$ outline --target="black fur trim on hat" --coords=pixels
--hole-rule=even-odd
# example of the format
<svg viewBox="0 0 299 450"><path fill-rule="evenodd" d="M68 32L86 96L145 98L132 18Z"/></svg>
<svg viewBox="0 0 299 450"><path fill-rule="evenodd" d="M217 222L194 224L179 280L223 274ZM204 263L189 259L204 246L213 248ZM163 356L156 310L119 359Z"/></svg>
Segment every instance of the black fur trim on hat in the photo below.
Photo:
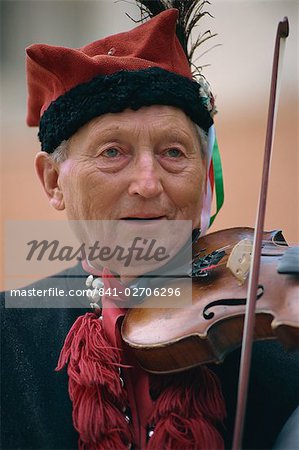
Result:
<svg viewBox="0 0 299 450"><path fill-rule="evenodd" d="M82 126L92 119L106 113L121 112L128 108L136 110L144 106L161 105L175 106L181 109L197 124L207 132L213 121L199 93L200 85L195 81L157 67L153 67L145 70L131 71L122 70L111 75L98 75L90 81L76 86L54 101L50 105L43 115L40 122L39 137L43 150L51 154L63 140L67 140Z"/></svg>

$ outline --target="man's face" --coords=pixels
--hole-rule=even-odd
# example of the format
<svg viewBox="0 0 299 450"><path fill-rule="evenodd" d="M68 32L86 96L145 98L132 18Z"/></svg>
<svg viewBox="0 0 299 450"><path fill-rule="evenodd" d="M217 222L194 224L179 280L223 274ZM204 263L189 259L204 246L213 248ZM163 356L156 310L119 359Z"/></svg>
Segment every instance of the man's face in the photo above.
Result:
<svg viewBox="0 0 299 450"><path fill-rule="evenodd" d="M200 226L203 190L205 182L205 164L201 154L198 136L194 124L180 109L167 106L142 107L139 111L126 110L120 113L111 113L95 118L77 131L70 140L68 158L59 165L58 183L69 220L117 220L133 218L161 220L192 220L193 228Z"/></svg>

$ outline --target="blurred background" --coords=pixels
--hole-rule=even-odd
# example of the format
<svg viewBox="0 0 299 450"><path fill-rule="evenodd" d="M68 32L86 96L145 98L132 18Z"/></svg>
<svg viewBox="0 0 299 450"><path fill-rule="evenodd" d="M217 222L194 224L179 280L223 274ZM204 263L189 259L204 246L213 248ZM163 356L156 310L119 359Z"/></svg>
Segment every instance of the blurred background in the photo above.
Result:
<svg viewBox="0 0 299 450"><path fill-rule="evenodd" d="M282 228L289 243L299 242L298 213L299 184L298 179L298 54L298 31L299 1L277 0L211 0L211 5L206 4L206 10L214 17L206 16L199 27L201 33L209 29L218 35L205 43L197 52L197 64L204 66L203 73L211 84L219 112L216 117L216 127L223 165L225 194L225 203L211 230L237 226L254 226L262 165L274 44L277 22L285 16L289 16L290 34L286 44L269 190L265 229ZM49 205L36 177L33 166L34 157L39 148L36 129L26 127L26 110L25 48L32 43L45 43L73 47L79 47L107 35L127 30L135 26L126 13L138 20L140 15L133 0L126 1L100 0L95 1L83 0L2 1L1 6L1 230L2 244L1 261L1 288L4 288L4 220L58 220L65 219L64 213L53 210Z"/></svg>

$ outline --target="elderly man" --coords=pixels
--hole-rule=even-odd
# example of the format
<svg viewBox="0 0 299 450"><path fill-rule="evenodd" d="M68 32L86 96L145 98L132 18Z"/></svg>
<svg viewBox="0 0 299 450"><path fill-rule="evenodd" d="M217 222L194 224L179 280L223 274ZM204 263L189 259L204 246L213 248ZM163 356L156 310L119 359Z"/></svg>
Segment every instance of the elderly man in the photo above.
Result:
<svg viewBox="0 0 299 450"><path fill-rule="evenodd" d="M108 37L79 49L34 45L27 49L28 84L29 88L28 125L38 126L42 149L36 158L36 170L51 204L57 210L66 210L68 219L78 221L112 220L127 223L133 219L152 221L158 227L167 220L191 220L193 230L200 230L207 173L207 134L213 123L211 98L192 77L188 61L176 34L177 10L168 10L127 33ZM2 448L9 449L135 449L220 449L231 445L237 387L239 352L235 352L219 367L200 367L175 375L151 376L139 367L133 355L121 338L120 325L125 312L125 304L101 310L107 300L96 298L94 313L71 309L56 309L18 310L6 309L3 313L3 388ZM299 366L292 356L285 354L277 344L259 344L255 346L244 443L244 448L270 448L282 426L297 404L295 389ZM69 286L88 275L87 285L97 280L118 287L122 269L112 266L114 275L87 260L77 267L60 275L58 285ZM43 280L34 285L42 289L50 280ZM59 372L66 364L68 374Z"/></svg>

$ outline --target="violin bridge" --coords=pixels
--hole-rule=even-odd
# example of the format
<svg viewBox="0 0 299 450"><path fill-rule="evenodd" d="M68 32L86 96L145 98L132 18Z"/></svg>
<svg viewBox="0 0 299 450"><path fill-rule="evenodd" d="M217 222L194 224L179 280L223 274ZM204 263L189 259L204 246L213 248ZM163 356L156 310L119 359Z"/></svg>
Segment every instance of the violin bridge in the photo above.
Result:
<svg viewBox="0 0 299 450"><path fill-rule="evenodd" d="M244 284L248 276L250 267L252 250L253 244L249 239L243 239L236 244L233 248L228 258L226 267L227 267L238 281L240 285Z"/></svg>

